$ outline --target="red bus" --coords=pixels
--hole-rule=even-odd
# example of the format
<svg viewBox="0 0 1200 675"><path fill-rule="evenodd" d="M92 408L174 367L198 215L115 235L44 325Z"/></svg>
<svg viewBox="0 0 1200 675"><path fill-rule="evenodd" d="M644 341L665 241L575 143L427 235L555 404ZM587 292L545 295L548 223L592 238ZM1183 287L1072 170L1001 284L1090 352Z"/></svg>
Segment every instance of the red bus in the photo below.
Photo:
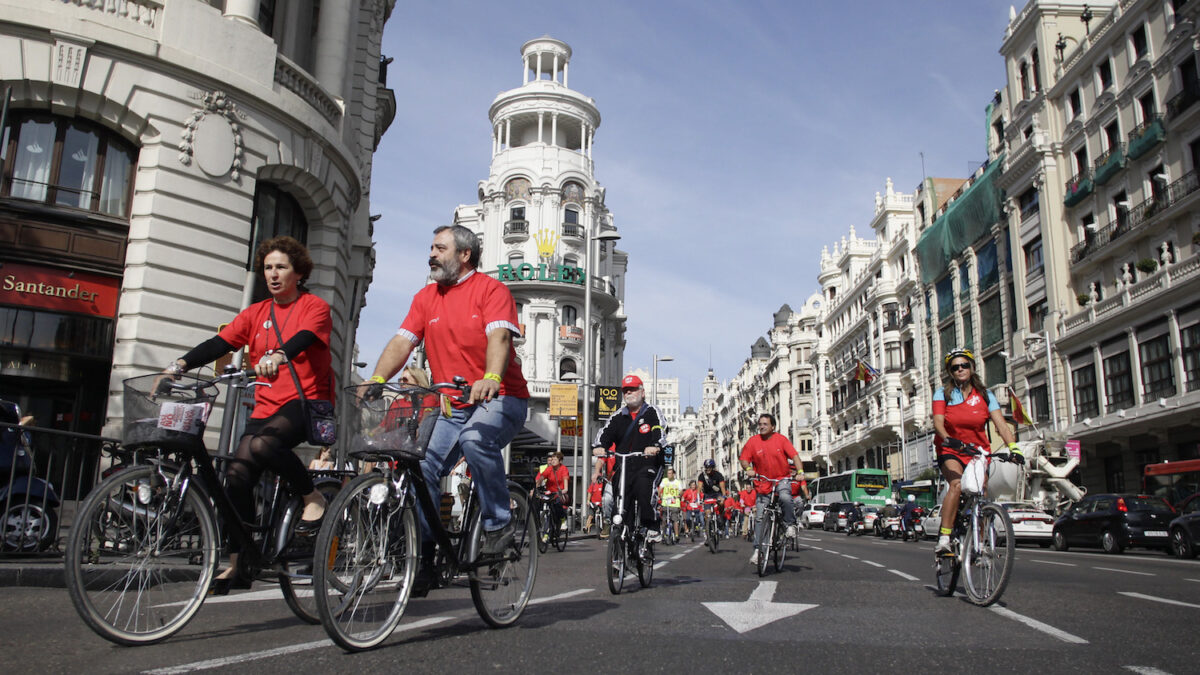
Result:
<svg viewBox="0 0 1200 675"><path fill-rule="evenodd" d="M1144 470L1143 492L1163 499L1177 508L1187 497L1200 491L1200 459L1171 462L1167 462L1147 465Z"/></svg>

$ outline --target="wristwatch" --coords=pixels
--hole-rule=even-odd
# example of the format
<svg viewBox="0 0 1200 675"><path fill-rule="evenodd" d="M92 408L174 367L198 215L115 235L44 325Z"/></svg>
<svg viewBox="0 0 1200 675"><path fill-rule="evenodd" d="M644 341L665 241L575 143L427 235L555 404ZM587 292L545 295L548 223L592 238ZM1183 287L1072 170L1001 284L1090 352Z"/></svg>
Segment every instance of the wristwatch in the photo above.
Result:
<svg viewBox="0 0 1200 675"><path fill-rule="evenodd" d="M184 369L179 365L178 360L175 360L170 363L165 370L168 374L175 375L179 375L183 373Z"/></svg>

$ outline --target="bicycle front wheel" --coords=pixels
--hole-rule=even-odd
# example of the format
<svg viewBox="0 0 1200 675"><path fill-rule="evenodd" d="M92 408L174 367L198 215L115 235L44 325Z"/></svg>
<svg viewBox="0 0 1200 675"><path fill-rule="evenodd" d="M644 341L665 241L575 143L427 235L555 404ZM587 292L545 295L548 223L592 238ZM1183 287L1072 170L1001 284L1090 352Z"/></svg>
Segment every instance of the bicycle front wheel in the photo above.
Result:
<svg viewBox="0 0 1200 675"><path fill-rule="evenodd" d="M542 507L537 513L535 517L537 528L537 548L539 552L544 554L548 551L552 525L553 527L552 519L546 508Z"/></svg>
<svg viewBox="0 0 1200 675"><path fill-rule="evenodd" d="M313 585L316 605L323 626L332 640L345 649L358 652L376 646L390 635L401 620L411 593L419 557L418 535L414 507L406 506L404 496L391 494L391 488L383 474L373 472L356 478L329 505L315 544Z"/></svg>
<svg viewBox="0 0 1200 675"><path fill-rule="evenodd" d="M639 551L637 566L639 581L642 588L646 588L651 585L653 578L655 559L654 561L653 543L643 541L644 552Z"/></svg>
<svg viewBox="0 0 1200 675"><path fill-rule="evenodd" d="M978 606L989 606L1001 597L1011 575L1015 551L1015 539L1010 518L1005 509L998 504L988 503L979 509L978 524L974 532L968 533L963 557L965 570L965 583L968 599Z"/></svg>
<svg viewBox="0 0 1200 675"><path fill-rule="evenodd" d="M756 566L758 575L762 578L766 574L769 562L769 558L771 553L771 546L775 533L775 521L772 513L768 510L764 516L763 529L763 535L757 549L758 557Z"/></svg>
<svg viewBox="0 0 1200 675"><path fill-rule="evenodd" d="M716 554L718 550L719 544L717 530L715 522L711 519L708 519L706 528L707 532L706 543L711 553Z"/></svg>
<svg viewBox="0 0 1200 675"><path fill-rule="evenodd" d="M620 593L623 585L626 572L626 560L624 535L623 526L613 526L608 540L606 562L606 579L611 593L615 595Z"/></svg>
<svg viewBox="0 0 1200 675"><path fill-rule="evenodd" d="M468 575L472 599L481 618L491 627L505 627L511 625L520 617L532 594L538 563L538 551L533 541L536 535L535 521L530 504L522 489L510 484L509 493L511 516L514 527L514 539L512 544L496 562L476 568ZM472 528L472 544L469 548L470 560L478 560L485 536L482 520L478 518Z"/></svg>
<svg viewBox="0 0 1200 675"><path fill-rule="evenodd" d="M100 636L121 645L142 645L158 642L181 630L193 617L203 603L218 560L217 530L207 497L193 480L184 493L175 473L159 466L143 465L122 470L103 481L84 500L69 532L65 558L66 584L74 606L85 623Z"/></svg>

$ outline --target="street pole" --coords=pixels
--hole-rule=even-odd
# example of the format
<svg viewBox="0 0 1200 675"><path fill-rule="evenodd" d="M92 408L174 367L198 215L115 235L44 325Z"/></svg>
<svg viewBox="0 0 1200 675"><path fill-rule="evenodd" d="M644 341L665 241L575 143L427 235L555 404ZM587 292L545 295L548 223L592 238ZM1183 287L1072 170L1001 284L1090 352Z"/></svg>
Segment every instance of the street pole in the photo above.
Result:
<svg viewBox="0 0 1200 675"><path fill-rule="evenodd" d="M1043 329L1042 335L1045 345L1047 364L1047 372L1051 413L1051 427L1053 431L1058 432L1058 420L1053 367L1051 352L1052 353L1051 343L1048 334L1048 330Z"/></svg>
<svg viewBox="0 0 1200 675"><path fill-rule="evenodd" d="M904 425L904 391L902 386L899 392L898 400L899 416L899 431L902 454L902 479L908 479L908 473L909 459L907 455L906 436Z"/></svg>

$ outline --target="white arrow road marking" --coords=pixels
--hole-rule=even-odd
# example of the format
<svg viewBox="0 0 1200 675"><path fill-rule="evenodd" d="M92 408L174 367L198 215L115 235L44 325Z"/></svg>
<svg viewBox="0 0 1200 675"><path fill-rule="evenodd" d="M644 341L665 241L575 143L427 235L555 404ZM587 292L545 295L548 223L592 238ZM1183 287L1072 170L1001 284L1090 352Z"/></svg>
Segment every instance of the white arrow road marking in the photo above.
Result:
<svg viewBox="0 0 1200 675"><path fill-rule="evenodd" d="M1032 618L1024 616L1006 608L994 605L988 608L991 611L1005 617L1013 619L1035 629L1046 633L1065 642L1077 644L1088 644L1087 640L1061 630Z"/></svg>
<svg viewBox="0 0 1200 675"><path fill-rule="evenodd" d="M738 633L742 634L778 620L790 617L818 606L814 604L792 603L776 603L772 601L778 581L764 581L759 583L746 602L706 602L702 604Z"/></svg>
<svg viewBox="0 0 1200 675"><path fill-rule="evenodd" d="M1195 604L1153 596L1132 592L1118 592L1119 594L1135 598L1159 602L1162 603L1194 608L1200 608L1200 604Z"/></svg>

